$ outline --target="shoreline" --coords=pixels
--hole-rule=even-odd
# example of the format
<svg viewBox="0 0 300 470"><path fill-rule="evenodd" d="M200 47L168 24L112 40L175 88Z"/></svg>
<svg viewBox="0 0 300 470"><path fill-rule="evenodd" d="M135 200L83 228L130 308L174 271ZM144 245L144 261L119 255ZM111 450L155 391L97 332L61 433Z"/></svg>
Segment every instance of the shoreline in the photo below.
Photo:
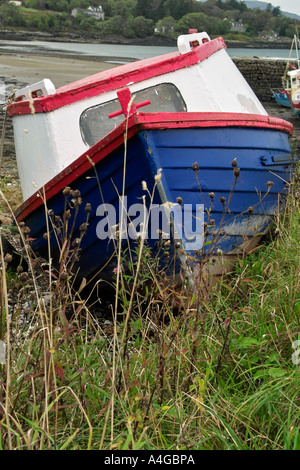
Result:
<svg viewBox="0 0 300 470"><path fill-rule="evenodd" d="M96 43L103 44L126 45L149 46L155 46L176 47L178 41L174 38L170 38L163 36L156 35L143 38L126 38L122 36L108 36L105 38L93 34L87 33L83 35L73 33L69 33L62 35L53 35L49 33L34 31L22 31L0 30L0 40L31 41L37 40L49 42L84 43ZM250 39L248 41L234 40L224 40L228 48L257 49L290 49L292 41L285 40L273 41Z"/></svg>

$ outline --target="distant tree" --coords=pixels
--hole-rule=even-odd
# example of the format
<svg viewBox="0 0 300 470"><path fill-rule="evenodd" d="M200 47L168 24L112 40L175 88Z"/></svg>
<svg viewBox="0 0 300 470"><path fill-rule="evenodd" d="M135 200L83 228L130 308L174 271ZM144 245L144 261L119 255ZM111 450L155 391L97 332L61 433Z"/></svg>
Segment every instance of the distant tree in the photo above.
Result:
<svg viewBox="0 0 300 470"><path fill-rule="evenodd" d="M84 31L89 31L90 29L90 23L87 18L83 18L80 23L80 29Z"/></svg>
<svg viewBox="0 0 300 470"><path fill-rule="evenodd" d="M230 21L226 19L220 19L214 20L212 17L211 19L213 22L213 26L211 30L209 28L208 32L213 35L224 35L229 32L230 32L232 25L231 21Z"/></svg>
<svg viewBox="0 0 300 470"><path fill-rule="evenodd" d="M70 3L70 11L73 11L71 10L78 8L76 9L81 8L81 1L79 0L71 0Z"/></svg>
<svg viewBox="0 0 300 470"><path fill-rule="evenodd" d="M164 11L166 15L171 15L177 20L190 13L194 13L196 10L196 4L195 0L165 0L164 7Z"/></svg>
<svg viewBox="0 0 300 470"><path fill-rule="evenodd" d="M171 16L168 16L161 19L156 23L155 28L161 35L172 35L174 32L176 27L176 23L175 19Z"/></svg>
<svg viewBox="0 0 300 470"><path fill-rule="evenodd" d="M45 9L62 12L65 11L69 11L70 9L70 4L68 0L45 0Z"/></svg>
<svg viewBox="0 0 300 470"><path fill-rule="evenodd" d="M289 24L285 29L285 36L291 38L293 38L295 34L295 28L294 24Z"/></svg>
<svg viewBox="0 0 300 470"><path fill-rule="evenodd" d="M4 4L0 6L0 25L7 26L21 26L25 25L25 21L24 18L20 12L18 7L13 4Z"/></svg>
<svg viewBox="0 0 300 470"><path fill-rule="evenodd" d="M241 12L238 10L232 9L234 10L228 10L224 11L224 17L229 19L233 21L238 21L241 17Z"/></svg>
<svg viewBox="0 0 300 470"><path fill-rule="evenodd" d="M25 0L24 5L27 8L33 9L37 9L38 8L37 4L38 6L38 0Z"/></svg>
<svg viewBox="0 0 300 470"><path fill-rule="evenodd" d="M201 12L207 15L208 16L212 16L216 18L224 18L224 14L223 10L219 7L217 1L215 0L208 0L210 1L202 2L196 2L194 9L195 12Z"/></svg>
<svg viewBox="0 0 300 470"><path fill-rule="evenodd" d="M183 33L187 33L190 28L196 29L199 31L206 31L210 35L220 35L230 31L231 27L231 23L230 21L212 17L210 17L202 13L193 13L183 16L178 22L178 29Z"/></svg>
<svg viewBox="0 0 300 470"><path fill-rule="evenodd" d="M295 29L294 25L290 22L288 18L282 15L281 17L278 17L278 26L276 30L280 36L284 36L293 37L293 36L295 33ZM291 26L293 26L293 33L291 36Z"/></svg>
<svg viewBox="0 0 300 470"><path fill-rule="evenodd" d="M222 1L224 0L216 0L216 4L218 8L222 9L222 10L227 8L225 2Z"/></svg>
<svg viewBox="0 0 300 470"><path fill-rule="evenodd" d="M266 11L270 13L272 13L273 7L274 6L270 3L269 2L266 8Z"/></svg>
<svg viewBox="0 0 300 470"><path fill-rule="evenodd" d="M112 17L118 15L120 15L127 18L129 15L134 16L135 9L136 5L136 0L108 0L105 7L102 5L106 14L108 17ZM102 1L98 0L98 3Z"/></svg>
<svg viewBox="0 0 300 470"><path fill-rule="evenodd" d="M39 27L40 22L40 18L36 15L35 14L31 14L27 16L27 18L26 25L28 29L38 29Z"/></svg>
<svg viewBox="0 0 300 470"><path fill-rule="evenodd" d="M123 34L125 25L124 20L121 15L116 15L107 20L104 25L103 32L104 35L111 35L116 34L121 35Z"/></svg>
<svg viewBox="0 0 300 470"><path fill-rule="evenodd" d="M137 2L135 10L135 15L138 16L143 16L147 18L150 14L151 16L152 8L152 0L137 0Z"/></svg>
<svg viewBox="0 0 300 470"><path fill-rule="evenodd" d="M136 37L140 37L140 38L153 35L154 29L154 25L153 21L142 16L140 16L133 19L132 27Z"/></svg>
<svg viewBox="0 0 300 470"><path fill-rule="evenodd" d="M278 5L278 7L274 7L272 11L273 16L277 17L281 15L282 13L281 14L281 9Z"/></svg>
<svg viewBox="0 0 300 470"><path fill-rule="evenodd" d="M135 11L135 16L143 16L150 19L155 20L155 21L164 16L165 6L165 0L137 0Z"/></svg>
<svg viewBox="0 0 300 470"><path fill-rule="evenodd" d="M62 27L62 31L67 32L71 30L73 25L72 21L70 19L66 19L63 23Z"/></svg>
<svg viewBox="0 0 300 470"><path fill-rule="evenodd" d="M45 6L46 0L25 0L24 5L25 7L33 9L37 9L44 10L45 8Z"/></svg>
<svg viewBox="0 0 300 470"><path fill-rule="evenodd" d="M52 32L60 32L61 30L61 18L56 14L48 14L47 16L46 29L47 31Z"/></svg>
<svg viewBox="0 0 300 470"><path fill-rule="evenodd" d="M262 31L267 30L269 29L268 25L272 16L271 14L265 11L263 11L256 9L258 10L249 10L243 13L242 12L241 18L244 24L248 30L254 32L254 31L258 32Z"/></svg>
<svg viewBox="0 0 300 470"><path fill-rule="evenodd" d="M203 13L189 13L181 18L178 22L178 29L183 33L188 33L188 32L190 28L195 29L199 31L206 31L208 28L209 22L209 18Z"/></svg>
<svg viewBox="0 0 300 470"><path fill-rule="evenodd" d="M245 3L241 1L233 0L226 1L228 2L227 3L231 8L232 9L237 9L241 12L246 12L244 11L248 10L248 9Z"/></svg>

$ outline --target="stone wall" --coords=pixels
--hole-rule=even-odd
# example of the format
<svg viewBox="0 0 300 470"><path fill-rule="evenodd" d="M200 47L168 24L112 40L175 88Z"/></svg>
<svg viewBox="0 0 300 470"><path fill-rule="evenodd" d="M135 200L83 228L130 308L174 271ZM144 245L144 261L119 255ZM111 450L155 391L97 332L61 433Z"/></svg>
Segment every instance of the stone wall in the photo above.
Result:
<svg viewBox="0 0 300 470"><path fill-rule="evenodd" d="M251 58L233 58L234 62L257 96L262 101L268 102L272 101L272 89L281 89L282 85L282 76L284 75L286 66L286 61L282 60Z"/></svg>

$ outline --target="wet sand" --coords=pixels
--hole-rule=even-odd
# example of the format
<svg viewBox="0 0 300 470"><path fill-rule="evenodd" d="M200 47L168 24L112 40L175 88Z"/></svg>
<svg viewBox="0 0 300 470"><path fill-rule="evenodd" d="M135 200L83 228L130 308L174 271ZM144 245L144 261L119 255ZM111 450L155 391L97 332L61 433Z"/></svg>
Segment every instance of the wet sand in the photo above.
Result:
<svg viewBox="0 0 300 470"><path fill-rule="evenodd" d="M56 88L85 77L116 66L117 64L106 62L102 62L91 60L48 56L15 54L2 54L0 57L0 77L9 83L9 79L24 84L30 84L41 80L47 78L52 81Z"/></svg>

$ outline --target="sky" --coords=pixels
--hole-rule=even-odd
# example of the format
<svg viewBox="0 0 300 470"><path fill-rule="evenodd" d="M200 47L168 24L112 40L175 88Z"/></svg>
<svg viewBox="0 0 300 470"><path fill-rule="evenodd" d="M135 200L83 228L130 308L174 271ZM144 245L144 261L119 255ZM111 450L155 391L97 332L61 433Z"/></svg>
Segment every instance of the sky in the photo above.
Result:
<svg viewBox="0 0 300 470"><path fill-rule="evenodd" d="M272 5L276 7L279 6L283 12L284 11L294 13L300 16L300 0L262 0L272 4Z"/></svg>
<svg viewBox="0 0 300 470"><path fill-rule="evenodd" d="M284 11L297 14L300 16L300 0L272 0L269 2L273 4L272 5L276 7L278 6L280 7L282 11Z"/></svg>

